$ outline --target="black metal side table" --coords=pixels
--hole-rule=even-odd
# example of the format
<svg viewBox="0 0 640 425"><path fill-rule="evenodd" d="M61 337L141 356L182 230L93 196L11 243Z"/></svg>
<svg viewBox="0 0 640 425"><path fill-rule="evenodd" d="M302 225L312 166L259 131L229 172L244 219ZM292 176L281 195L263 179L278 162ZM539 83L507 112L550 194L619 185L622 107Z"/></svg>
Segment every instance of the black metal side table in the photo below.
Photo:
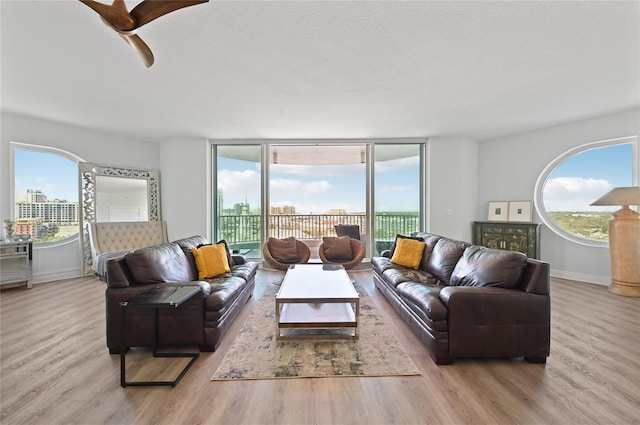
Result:
<svg viewBox="0 0 640 425"><path fill-rule="evenodd" d="M166 352L158 353L158 310L161 308L176 308L200 292L200 288L196 286L169 286L165 287L156 287L148 291L141 293L126 301L120 302L121 314L121 325L120 329L121 341L120 361L121 365L121 386L168 386L175 387L199 356L199 353L168 353ZM127 381L125 376L126 328L125 323L127 309L132 307L139 308L154 308L153 341L153 357L188 358L192 358L174 381Z"/></svg>

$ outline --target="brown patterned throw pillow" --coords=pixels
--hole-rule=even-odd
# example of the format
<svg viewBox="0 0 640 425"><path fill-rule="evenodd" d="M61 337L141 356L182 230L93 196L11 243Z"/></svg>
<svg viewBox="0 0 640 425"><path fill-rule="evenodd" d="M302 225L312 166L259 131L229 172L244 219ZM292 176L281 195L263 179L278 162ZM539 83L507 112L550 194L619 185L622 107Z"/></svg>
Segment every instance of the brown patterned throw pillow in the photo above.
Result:
<svg viewBox="0 0 640 425"><path fill-rule="evenodd" d="M269 251L274 259L281 262L286 263L292 263L300 260L297 251L295 238L291 237L283 239L279 239L271 237L267 240Z"/></svg>
<svg viewBox="0 0 640 425"><path fill-rule="evenodd" d="M341 237L323 237L323 249L325 257L329 260L337 261L344 260L351 260L353 256L351 248L350 236L343 236Z"/></svg>

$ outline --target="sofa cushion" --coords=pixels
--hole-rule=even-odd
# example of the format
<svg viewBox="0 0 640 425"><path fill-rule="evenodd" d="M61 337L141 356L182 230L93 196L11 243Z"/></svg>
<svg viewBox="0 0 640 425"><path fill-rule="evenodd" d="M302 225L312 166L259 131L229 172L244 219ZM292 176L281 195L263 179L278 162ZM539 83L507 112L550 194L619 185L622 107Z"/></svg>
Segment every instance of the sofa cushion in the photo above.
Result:
<svg viewBox="0 0 640 425"><path fill-rule="evenodd" d="M427 270L427 264L428 264L434 248L436 244L442 237L437 235L426 233L419 233L415 236L422 238L424 241L425 247L423 253L421 262L419 268L423 270Z"/></svg>
<svg viewBox="0 0 640 425"><path fill-rule="evenodd" d="M360 225L349 225L341 224L339 225L334 225L334 228L338 237L344 236L348 236L348 237L353 239L360 240Z"/></svg>
<svg viewBox="0 0 640 425"><path fill-rule="evenodd" d="M432 286L414 282L405 282L398 285L396 289L401 296L417 306L433 321L447 320L447 309L440 299L439 294L443 287L441 286Z"/></svg>
<svg viewBox="0 0 640 425"><path fill-rule="evenodd" d="M391 260L392 263L402 265L416 270L420 265L425 246L424 242L418 240L406 238L398 238L396 244Z"/></svg>
<svg viewBox="0 0 640 425"><path fill-rule="evenodd" d="M456 265L451 276L450 285L463 286L491 286L505 288L516 288L518 286L527 261L527 256L520 252L491 249L479 246L471 246L466 248L462 256Z"/></svg>
<svg viewBox="0 0 640 425"><path fill-rule="evenodd" d="M193 248L192 251L195 258L196 264L198 271L198 279L203 280L203 279L215 277L231 271L228 261L226 244L218 243L220 244L205 245L198 248Z"/></svg>
<svg viewBox="0 0 640 425"><path fill-rule="evenodd" d="M162 282L193 281L189 262L186 256L178 244L174 243L168 243L139 249L125 255L125 260L130 271L134 281L139 284L149 284Z"/></svg>
<svg viewBox="0 0 640 425"><path fill-rule="evenodd" d="M449 285L451 275L458 261L461 257L466 247L470 246L471 244L464 242L442 238L437 241L425 269L446 285Z"/></svg>
<svg viewBox="0 0 640 425"><path fill-rule="evenodd" d="M322 247L325 257L329 260L336 261L347 260L351 260L353 256L350 239L349 235L339 237L323 237Z"/></svg>
<svg viewBox="0 0 640 425"><path fill-rule="evenodd" d="M205 306L206 310L212 310L217 311L229 308L236 299L238 295L247 285L247 281L241 277L233 276L220 276L208 280L211 292L205 301Z"/></svg>
<svg viewBox="0 0 640 425"><path fill-rule="evenodd" d="M258 269L258 263L253 261L249 261L243 264L237 264L231 268L230 276L240 277L247 281L254 280L255 276Z"/></svg>
<svg viewBox="0 0 640 425"><path fill-rule="evenodd" d="M427 272L413 269L402 266L397 266L390 268L381 273L386 282L394 286L396 286L401 283L409 281L432 285L438 285L438 279Z"/></svg>
<svg viewBox="0 0 640 425"><path fill-rule="evenodd" d="M287 263L291 263L299 261L299 256L297 252L296 241L294 237L290 237L283 239L279 239L271 237L267 240L269 251L274 259L281 262Z"/></svg>
<svg viewBox="0 0 640 425"><path fill-rule="evenodd" d="M371 258L371 263L372 269L377 271L381 274L386 270L394 267L395 265L390 262L390 258L378 256L375 256Z"/></svg>
<svg viewBox="0 0 640 425"><path fill-rule="evenodd" d="M178 244L181 248L185 254L189 262L190 266L191 276L192 274L191 280L198 280L198 272L197 267L195 262L195 258L192 252L192 249L202 245L208 244L207 239L199 235L195 235L190 237L181 239L174 241L174 243Z"/></svg>

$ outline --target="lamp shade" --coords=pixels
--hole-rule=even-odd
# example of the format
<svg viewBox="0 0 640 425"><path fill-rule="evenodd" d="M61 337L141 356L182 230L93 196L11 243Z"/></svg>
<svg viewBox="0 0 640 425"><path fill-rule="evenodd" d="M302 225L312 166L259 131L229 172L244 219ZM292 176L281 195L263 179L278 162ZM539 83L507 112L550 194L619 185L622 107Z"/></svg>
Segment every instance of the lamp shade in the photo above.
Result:
<svg viewBox="0 0 640 425"><path fill-rule="evenodd" d="M613 189L589 205L593 206L619 206L640 205L640 186L633 186L631 187L618 187Z"/></svg>

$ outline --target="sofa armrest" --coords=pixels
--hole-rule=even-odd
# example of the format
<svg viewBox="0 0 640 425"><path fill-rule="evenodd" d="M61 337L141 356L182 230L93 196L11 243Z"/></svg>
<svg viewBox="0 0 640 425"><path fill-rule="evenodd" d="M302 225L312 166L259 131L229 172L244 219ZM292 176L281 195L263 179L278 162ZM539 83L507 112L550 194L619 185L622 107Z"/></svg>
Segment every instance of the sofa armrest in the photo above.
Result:
<svg viewBox="0 0 640 425"><path fill-rule="evenodd" d="M528 258L527 263L521 279L522 284L521 288L528 293L546 295L550 294L550 266L548 263Z"/></svg>
<svg viewBox="0 0 640 425"><path fill-rule="evenodd" d="M243 255L239 254L232 254L231 256L233 260L236 265L242 265L247 263L247 257Z"/></svg>
<svg viewBox="0 0 640 425"><path fill-rule="evenodd" d="M124 288L130 286L134 282L124 257L119 257L115 258L112 258L107 261L106 268L106 280L108 288Z"/></svg>
<svg viewBox="0 0 640 425"><path fill-rule="evenodd" d="M379 256L387 258L391 258L391 251L390 249L386 249L386 250L381 251Z"/></svg>
<svg viewBox="0 0 640 425"><path fill-rule="evenodd" d="M523 356L531 362L544 363L550 352L550 295L529 293L522 290L485 287L448 287L441 290L440 297L448 310L449 356L457 358L486 357L518 357Z"/></svg>
<svg viewBox="0 0 640 425"><path fill-rule="evenodd" d="M521 290L490 287L474 287L448 286L440 291L440 298L448 310L448 319L450 326L505 325L520 325L543 324L548 325L550 321L550 299L548 295L529 293Z"/></svg>

